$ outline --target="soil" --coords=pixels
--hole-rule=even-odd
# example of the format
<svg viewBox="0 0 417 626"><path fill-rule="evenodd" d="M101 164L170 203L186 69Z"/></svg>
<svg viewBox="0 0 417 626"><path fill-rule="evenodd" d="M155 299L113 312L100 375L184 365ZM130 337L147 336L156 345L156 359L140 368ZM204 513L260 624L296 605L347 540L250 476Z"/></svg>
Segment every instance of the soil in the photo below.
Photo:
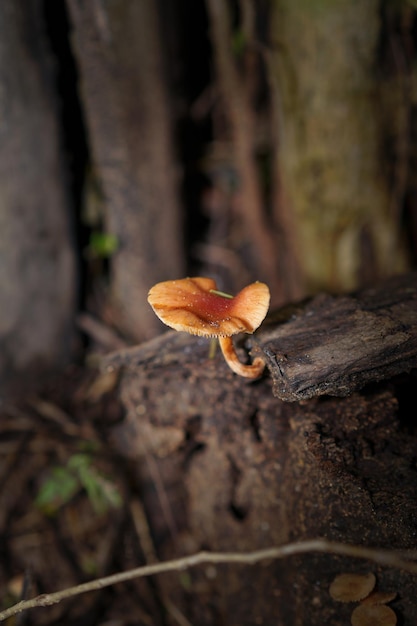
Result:
<svg viewBox="0 0 417 626"><path fill-rule="evenodd" d="M50 380L37 394L27 397L10 399L1 406L0 426L0 567L1 609L38 594L56 591L97 577L138 566L145 561L141 545L143 533L149 537L139 495L132 481L129 462L119 455L109 443L109 432L122 418L122 409L112 380L99 375L96 369L72 365L63 373ZM38 608L22 614L16 624L73 624L78 626L97 624L160 624L164 609L156 591L155 580L143 579L80 596L47 608ZM104 492L119 494L120 498L109 498L100 505L80 484L68 502L52 492L43 506L38 500L59 469L66 471L74 458L84 459Z"/></svg>

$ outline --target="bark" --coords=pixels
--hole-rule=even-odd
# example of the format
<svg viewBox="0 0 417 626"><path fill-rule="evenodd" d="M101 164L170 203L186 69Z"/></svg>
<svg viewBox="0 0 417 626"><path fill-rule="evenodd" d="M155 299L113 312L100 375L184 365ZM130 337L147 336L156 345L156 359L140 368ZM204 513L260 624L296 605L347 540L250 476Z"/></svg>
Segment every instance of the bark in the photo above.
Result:
<svg viewBox="0 0 417 626"><path fill-rule="evenodd" d="M172 143L172 121L170 113L167 82L164 69L156 4L152 0L119 2L114 0L105 4L98 2L83 3L76 0L67 0L74 27L74 48L80 68L82 94L95 171L102 188L106 231L116 236L120 246L111 260L110 284L112 303L116 310L116 320L120 329L137 340L152 337L160 327L146 303L148 289L156 282L183 275L182 228L179 209L177 168Z"/></svg>
<svg viewBox="0 0 417 626"><path fill-rule="evenodd" d="M316 308L314 324L335 329L356 306L359 316L365 311L386 330L388 317L392 315L390 332L379 333L371 345L376 377L365 375L362 390L357 390L357 379L351 379L350 395L342 398L326 396L288 403L273 395L274 381L267 375L255 383L235 376L227 367L220 354L210 359L207 340L171 332L136 348L108 356L105 366L120 369L120 394L127 415L113 433L114 444L125 455L132 458L132 469L142 491L147 515L160 558L177 556L201 549L224 550L249 550L319 536L349 543L403 549L414 547L417 477L415 469L417 442L412 410L407 407L416 381L415 370L409 374L410 358L416 358L416 344L404 344L394 316L402 320L403 332L415 337L416 317L410 315L411 300L415 297L415 275L353 297L348 308L343 297L340 307ZM331 555L308 555L248 568L225 566L192 570L184 577L167 576L160 580L165 597L171 598L191 623L244 625L257 623L301 626L327 623L341 626L348 623L353 606L332 601L328 589L333 577L345 571L375 572L380 590L399 591L402 600L392 605L405 626L414 624L417 618L412 575ZM404 359L406 373L376 383L391 352L399 375L401 358L394 354L398 343L411 352ZM350 341L357 352L357 328L344 323L337 338L342 350ZM292 327L295 347L299 339L298 317L279 326L279 332ZM277 374L266 329L267 362L274 378ZM261 332L254 352L260 351L264 340ZM343 364L336 363L335 370L343 373ZM341 391L348 392L346 379ZM291 349L290 332L286 341ZM364 359L365 370L371 361Z"/></svg>
<svg viewBox="0 0 417 626"><path fill-rule="evenodd" d="M382 22L381 2L374 0L359 3L343 2L292 2L276 0L271 24L272 78L279 87L281 121L279 143L282 180L286 197L294 213L296 237L309 293L325 290L351 290L393 273L406 270L407 265L401 219L408 168L408 128L411 105L410 77L401 67L406 41L397 36L392 42L392 24ZM386 60L394 49L396 58L388 70Z"/></svg>
<svg viewBox="0 0 417 626"><path fill-rule="evenodd" d="M0 340L0 385L23 373L38 376L68 359L73 337L72 324L75 308L75 263L69 211L69 200L62 154L52 61L42 19L42 3L36 0L26 3L5 0L0 7L0 133Z"/></svg>
<svg viewBox="0 0 417 626"><path fill-rule="evenodd" d="M255 260L257 274L260 279L269 283L274 293L279 293L284 300L284 289L277 270L277 260L275 250L274 234L267 218L263 202L261 183L256 161L255 113L252 108L244 76L240 75L232 50L231 43L232 36L228 4L220 0L207 0L207 7L210 18L211 36L214 47L219 89L223 99L223 105L230 124L232 144L238 179L239 191L239 217L243 222L246 235L253 249L252 254Z"/></svg>
<svg viewBox="0 0 417 626"><path fill-rule="evenodd" d="M226 2L215 0L206 0L215 67L215 88L219 95L214 116L214 140L210 157L214 162L208 170L215 189L215 196L224 197L225 181L229 179L228 198L217 211L211 210L211 219L226 226L228 237L222 237L233 249L223 263L230 270L238 264L240 272L235 272L233 284L235 290L239 289L252 279L264 280L270 286L274 305L279 306L304 294L291 209L283 194L276 148L277 132L275 101L276 97L271 84L265 85L265 70L269 57L264 48L265 34L259 26L265 18L265 9L248 0L239 3L239 22L233 23L231 6ZM214 236L209 244L211 266L221 265L221 236ZM234 49L233 41L240 36L243 43L240 50ZM216 124L215 119L226 119L226 124Z"/></svg>
<svg viewBox="0 0 417 626"><path fill-rule="evenodd" d="M355 295L343 297L318 296L305 306L291 309L291 320L269 332L265 330L260 336L259 351L267 361L274 384L274 392L277 397L287 401L302 400L321 395L346 395L370 382L391 378L417 367L417 273L391 278L391 280Z"/></svg>

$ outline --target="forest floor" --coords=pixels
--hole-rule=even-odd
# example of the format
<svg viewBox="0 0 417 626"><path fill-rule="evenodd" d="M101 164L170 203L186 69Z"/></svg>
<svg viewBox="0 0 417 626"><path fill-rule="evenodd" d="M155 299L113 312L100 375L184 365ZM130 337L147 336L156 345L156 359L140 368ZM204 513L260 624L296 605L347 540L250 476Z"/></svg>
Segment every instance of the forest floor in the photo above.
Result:
<svg viewBox="0 0 417 626"><path fill-rule="evenodd" d="M163 509L153 505L166 493L152 476L144 445L140 451L130 442L129 420L136 419L143 426L146 418L136 410L137 393L145 394L156 406L162 382L176 410L178 430L184 429L181 405L175 398L179 380L193 380L193 415L207 423L196 438L192 421L173 465L166 465L164 477L177 472L180 479L171 481L174 489L183 481L182 461L206 446L209 456L195 473L194 495L187 503L187 515L213 520L213 530L199 532L198 523L192 546L225 546L233 533L233 545L244 551L263 544L266 528L271 529L271 546L281 542L276 503L279 498L286 503L295 529L302 529L302 536L329 534L346 541L344 528L349 528L348 541L404 549L414 544L416 511L415 336L415 276L398 297L383 291L376 320L396 320L404 351L386 341L395 335L390 329L379 334L382 341L377 363L356 359L375 374L377 364L405 363L394 378L379 376L363 391L344 397L326 397L279 408L271 390L272 381L265 381L255 389L222 374L227 367L221 358L221 369L213 362L202 377L196 365L207 361L209 345L187 335L163 338L166 352L185 354L184 377L176 372L182 361L170 358L166 373L149 377L142 361L150 363L161 346L152 342L135 354L134 365L141 363L140 376L128 376L119 390L119 369L104 373L99 368L101 357L121 348L113 337L93 337L88 350L64 371L52 376L35 392L21 392L0 400L0 612L23 599L63 590L88 581L155 562L162 553L161 545ZM9 626L142 626L191 625L180 611L178 589L185 594L182 606L201 608L193 594L215 599L209 608L236 619L236 607L247 615L253 604L252 594L239 594L239 605L222 582L213 583L203 572L190 589L186 579L179 579L171 589L163 576L138 578L23 613L5 623ZM268 598L283 587L283 612L294 611L292 569L271 579L268 569L231 578L225 569L224 578L233 590L258 588ZM389 589L401 589L399 609L404 624L416 624L415 578L395 571L379 579ZM301 581L299 564L293 566L297 572L297 589L303 589L313 603L320 577L316 559L311 559ZM248 516L242 507L258 489L257 476L261 476L262 499L274 505L258 507L259 517ZM346 334L338 344L345 345L352 333L357 347L358 324L354 304L342 317ZM237 486L237 460L247 445L244 458L253 464L250 480ZM321 587L323 610L336 614L339 609L327 604L328 588ZM212 479L206 468L219 458L220 480ZM224 516L220 519L212 497L222 497ZM328 561L322 561L322 581L329 578ZM375 292L363 310L375 312ZM329 337L329 324L321 322L321 336ZM136 442L142 443L144 429L138 429ZM184 495L181 489L172 498L181 502ZM306 330L302 316L292 319ZM339 333L342 326L335 315L334 326ZM380 315L388 301L390 314ZM392 304L398 304L396 317L391 314ZM305 594L299 607L309 606ZM217 452L219 447L223 447L225 462ZM193 351L184 349L192 339ZM346 311L346 297L339 310ZM164 558L173 558L167 549ZM326 618L321 623L337 623Z"/></svg>
<svg viewBox="0 0 417 626"><path fill-rule="evenodd" d="M72 365L62 374L52 379L35 395L6 402L0 409L0 611L21 600L70 587L88 580L142 565L155 553L137 487L128 461L117 453L111 443L111 430L122 418L122 409L118 400L114 375L100 375L97 369ZM17 621L5 622L16 624L116 625L165 623L162 616L167 609L160 600L155 583L149 578L88 593L46 608L37 608L20 615Z"/></svg>

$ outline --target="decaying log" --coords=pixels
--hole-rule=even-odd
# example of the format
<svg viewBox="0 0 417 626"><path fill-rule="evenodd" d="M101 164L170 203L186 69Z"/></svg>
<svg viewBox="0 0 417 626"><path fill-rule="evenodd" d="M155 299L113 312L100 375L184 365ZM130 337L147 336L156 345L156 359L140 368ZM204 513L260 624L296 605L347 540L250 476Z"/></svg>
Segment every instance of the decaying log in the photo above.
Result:
<svg viewBox="0 0 417 626"><path fill-rule="evenodd" d="M400 369L383 369L404 362L407 372L413 363L412 342L404 342L404 335L413 336L412 309L415 275L388 281L386 286L347 298L322 298L313 300L278 328L272 320L257 337L253 353L263 349L272 375L253 382L232 374L219 353L210 359L208 340L170 332L138 347L108 356L106 366L120 369L120 396L126 412L124 420L111 432L114 444L131 462L133 479L138 483L159 559L189 554L200 549L245 551L320 536L339 541L395 549L414 549L417 513L417 437L410 403L416 382L416 371L399 375ZM354 605L334 602L329 595L329 585L338 572L375 572L381 591L397 591L400 597L391 605L405 626L417 623L415 580L410 574L340 557L312 554L250 567L225 566L202 568L158 578L161 591L191 623L201 626L226 623L230 625L276 624L284 626L348 625ZM329 388L334 393L352 393L344 397L324 395L324 350L319 360L318 333L321 317L325 316L323 342L333 336L347 359L349 339L358 356L358 323L352 327L355 306L358 318L363 311L377 322L391 319L402 353L386 331L381 337L383 347L389 342L390 350L376 349L376 339L370 343L373 350L364 351L361 362L352 360L345 372L335 350L335 362L339 372ZM288 367L289 377L296 371L299 380L312 377L318 396L299 402L287 402L275 396L279 369L270 356L277 340L273 333L284 333L285 354L292 356L293 368ZM311 362L299 358L309 334L301 335L301 318L311 323L309 351L322 374L317 374ZM360 379L349 372L361 372L360 363L377 373ZM294 350L286 327L294 326Z"/></svg>
<svg viewBox="0 0 417 626"><path fill-rule="evenodd" d="M261 355L265 360L273 381L273 393L282 400L297 401L323 395L345 396L369 383L388 379L417 367L417 273L408 273L391 279L377 286L349 296L320 295L303 305L289 307L271 315L261 330L246 342L252 346L252 356ZM202 360L208 360L208 342L175 333L167 333L152 342L124 351L117 352L106 359L106 367L135 367L152 361L152 367L159 367L168 360L183 365L190 364L203 366ZM208 363L204 366L210 370L218 362Z"/></svg>
<svg viewBox="0 0 417 626"><path fill-rule="evenodd" d="M316 297L284 324L277 325L269 332L263 332L260 336L261 353L266 359L274 384L274 392L277 397L287 401L302 400L325 394L343 396L371 382L387 379L417 367L417 272L394 278L376 287L371 288L351 296L336 297L321 295Z"/></svg>

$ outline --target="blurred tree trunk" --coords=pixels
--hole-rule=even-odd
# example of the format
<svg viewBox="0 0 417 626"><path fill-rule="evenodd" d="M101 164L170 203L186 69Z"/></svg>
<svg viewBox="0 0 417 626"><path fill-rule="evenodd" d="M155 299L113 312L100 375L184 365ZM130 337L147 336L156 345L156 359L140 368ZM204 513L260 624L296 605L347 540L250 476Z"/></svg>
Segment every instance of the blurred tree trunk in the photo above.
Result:
<svg viewBox="0 0 417 626"><path fill-rule="evenodd" d="M272 70L279 89L281 105L280 159L283 175L283 184L294 214L296 234L308 290L346 290L402 270L408 265L402 228L402 212L408 176L409 119L412 102L406 91L411 82L407 67L406 40L393 32L395 26L380 0L372 0L356 3L346 1L296 2L277 0L273 3L272 28ZM412 24L410 7L399 3L394 11L405 32ZM395 60L394 53L393 36L397 48ZM391 67L386 64L391 57Z"/></svg>
<svg viewBox="0 0 417 626"><path fill-rule="evenodd" d="M185 250L179 200L178 166L172 140L174 125L179 123L179 113L173 109L166 69L174 73L181 64L198 64L199 59L178 58L178 25L188 12L180 0L170 5L169 18L161 5L147 0L80 3L76 0L67 0L74 29L74 48L80 68L83 103L93 158L93 175L101 184L105 231L116 235L119 247L110 262L110 290L116 325L135 341L151 337L160 329L145 300L151 284L195 271L219 278L219 287L233 292L256 278L269 283L274 307L321 290L346 291L408 268L410 256L403 227L406 201L414 212L410 171L411 86L413 8L370 0L358 4L346 2L272 2L203 0L214 72L212 83L188 116L201 115L211 123L212 135L198 150L206 157L192 166L202 169L211 181L210 193L199 198L199 206L183 207L199 226L191 232L191 252ZM169 41L176 41L177 48L169 50Z"/></svg>
<svg viewBox="0 0 417 626"><path fill-rule="evenodd" d="M172 121L164 69L161 36L159 28L157 6L153 0L96 2L83 3L76 0L68 0L74 31L74 46L80 68L82 94L93 157L93 167L103 192L105 230L118 238L118 248L111 260L110 290L118 327L132 338L138 340L153 336L160 326L146 301L147 291L156 282L180 276L184 271L181 222L178 191L179 187L178 170L172 143Z"/></svg>
<svg viewBox="0 0 417 626"><path fill-rule="evenodd" d="M230 128L231 151L238 178L237 223L242 223L244 233L242 237L251 250L252 264L252 271L268 283L273 294L275 305L278 297L285 301L297 295L296 285L286 279L279 269L280 252L277 248L277 234L274 223L268 214L262 182L257 161L257 152L259 140L257 136L257 115L254 106L254 71L260 68L252 49L245 50L241 60L240 54L233 50L231 19L228 4L222 0L206 0L210 19L211 36L216 64L219 91ZM255 37L255 6L247 2L242 4L243 10L241 18L242 35L247 45L251 43L249 39ZM238 68L241 64L246 71ZM287 251L292 252L289 245Z"/></svg>
<svg viewBox="0 0 417 626"><path fill-rule="evenodd" d="M75 304L75 265L69 213L68 192L63 164L52 61L47 44L42 17L42 2L35 0L28 2L5 0L0 3L0 218L0 384L17 374L39 374L65 360L70 352Z"/></svg>
<svg viewBox="0 0 417 626"><path fill-rule="evenodd" d="M229 208L231 216L229 241L238 242L236 250L242 266L251 276L270 283L274 305L323 289L345 291L406 269L410 258L404 226L404 213L408 187L414 188L410 175L410 128L412 109L412 69L415 57L412 35L414 10L408 5L366 0L360 3L319 1L301 2L277 0L269 5L243 0L236 5L218 0L206 0L215 65L215 85L218 92L217 111L226 121L214 127L215 141L224 145L237 177L234 205ZM416 219L414 206L407 219L410 224Z"/></svg>

